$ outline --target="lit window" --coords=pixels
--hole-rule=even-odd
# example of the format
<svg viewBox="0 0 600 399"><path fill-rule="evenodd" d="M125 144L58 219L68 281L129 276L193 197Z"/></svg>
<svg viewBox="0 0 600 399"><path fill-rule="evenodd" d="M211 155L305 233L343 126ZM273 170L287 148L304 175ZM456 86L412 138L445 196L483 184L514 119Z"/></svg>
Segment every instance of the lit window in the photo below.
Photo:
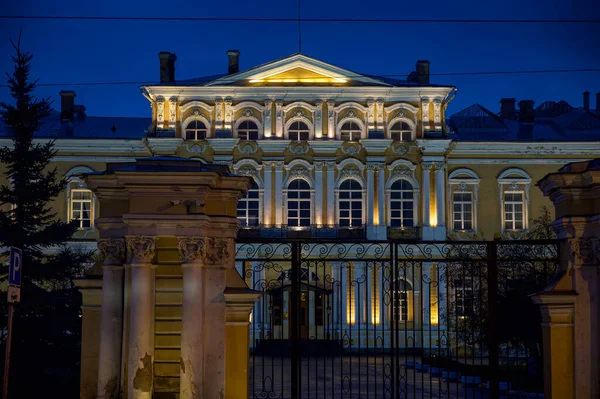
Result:
<svg viewBox="0 0 600 399"><path fill-rule="evenodd" d="M296 179L289 183L287 195L287 214L288 218L287 222L288 226L297 227L306 227L310 226L311 214L311 192L309 184L305 181L301 179Z"/></svg>
<svg viewBox="0 0 600 399"><path fill-rule="evenodd" d="M412 130L409 124L405 122L396 122L390 129L390 136L392 140L397 141L409 142L412 141Z"/></svg>
<svg viewBox="0 0 600 399"><path fill-rule="evenodd" d="M198 120L194 120L187 125L185 130L186 140L202 140L206 139L207 135L207 127L203 122Z"/></svg>
<svg viewBox="0 0 600 399"><path fill-rule="evenodd" d="M393 183L390 190L390 227L414 227L414 196L412 184L405 180L401 179Z"/></svg>
<svg viewBox="0 0 600 399"><path fill-rule="evenodd" d="M309 138L310 130L306 123L299 121L297 121L292 123L289 127L288 132L288 139L295 141L308 140Z"/></svg>
<svg viewBox="0 0 600 399"><path fill-rule="evenodd" d="M455 303L456 311L456 315L460 317L465 317L473 315L474 305L473 285L473 281L469 279L464 279L462 280L455 280L454 285Z"/></svg>
<svg viewBox="0 0 600 399"><path fill-rule="evenodd" d="M395 282L394 286L393 295L393 313L394 311L392 322L393 320L404 321L408 321L408 295L409 291L412 291L412 286L405 280L401 278Z"/></svg>
<svg viewBox="0 0 600 399"><path fill-rule="evenodd" d="M471 230L473 227L472 211L473 207L472 198L472 192L455 192L453 195L453 200L454 230Z"/></svg>
<svg viewBox="0 0 600 399"><path fill-rule="evenodd" d="M339 190L339 203L338 224L342 227L355 227L362 226L363 222L363 210L362 187L360 183L353 179L348 179L341 184Z"/></svg>
<svg viewBox="0 0 600 399"><path fill-rule="evenodd" d="M340 130L340 135L341 140L346 141L356 141L361 140L362 130L358 123L351 121L349 121L344 123Z"/></svg>
<svg viewBox="0 0 600 399"><path fill-rule="evenodd" d="M504 192L504 226L505 230L524 230L524 213L523 192Z"/></svg>
<svg viewBox="0 0 600 399"><path fill-rule="evenodd" d="M237 135L240 140L258 140L258 127L256 123L249 120L247 120L240 123L237 129Z"/></svg>
<svg viewBox="0 0 600 399"><path fill-rule="evenodd" d="M79 229L87 229L92 227L93 221L93 212L92 206L93 200L93 195L90 190L80 189L71 190L70 213L70 220L77 220Z"/></svg>
<svg viewBox="0 0 600 399"><path fill-rule="evenodd" d="M237 216L242 226L247 227L254 226L258 226L259 222L259 210L260 204L258 187L255 182L248 191L246 195L238 201L237 210Z"/></svg>

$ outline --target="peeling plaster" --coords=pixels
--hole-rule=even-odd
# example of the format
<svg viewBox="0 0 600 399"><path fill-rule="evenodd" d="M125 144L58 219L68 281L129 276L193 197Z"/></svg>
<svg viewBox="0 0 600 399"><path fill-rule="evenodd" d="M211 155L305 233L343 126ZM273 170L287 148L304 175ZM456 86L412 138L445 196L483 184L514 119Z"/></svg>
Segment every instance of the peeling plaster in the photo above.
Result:
<svg viewBox="0 0 600 399"><path fill-rule="evenodd" d="M104 390L104 398L111 399L117 399L121 397L119 390L118 382L118 378L119 377L115 376L109 380L105 385Z"/></svg>
<svg viewBox="0 0 600 399"><path fill-rule="evenodd" d="M137 369L134 377L133 382L134 389L139 390L145 392L151 392L152 388L153 373L152 360L152 356L146 353L144 357L139 360L143 363L143 367Z"/></svg>

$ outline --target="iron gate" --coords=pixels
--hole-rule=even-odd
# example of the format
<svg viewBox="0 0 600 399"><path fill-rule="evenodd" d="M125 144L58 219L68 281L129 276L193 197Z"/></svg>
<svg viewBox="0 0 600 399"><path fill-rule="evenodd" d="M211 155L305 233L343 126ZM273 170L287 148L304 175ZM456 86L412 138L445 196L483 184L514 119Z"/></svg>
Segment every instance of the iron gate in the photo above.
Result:
<svg viewBox="0 0 600 399"><path fill-rule="evenodd" d="M453 398L540 397L543 391L541 337L539 310L531 303L528 296L543 289L554 275L558 267L559 242L550 241L435 242L287 240L283 241L237 241L236 265L250 287L265 293L253 310L250 330L249 398Z"/></svg>

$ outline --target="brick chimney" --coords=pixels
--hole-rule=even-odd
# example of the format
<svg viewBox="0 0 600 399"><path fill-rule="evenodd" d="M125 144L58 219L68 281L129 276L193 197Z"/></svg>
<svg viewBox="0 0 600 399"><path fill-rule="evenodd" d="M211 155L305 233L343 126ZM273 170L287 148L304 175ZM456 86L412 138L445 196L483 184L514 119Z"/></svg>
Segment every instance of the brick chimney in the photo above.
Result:
<svg viewBox="0 0 600 399"><path fill-rule="evenodd" d="M61 107L60 120L67 120L72 121L74 114L74 99L76 95L74 91L63 91L65 90L59 92L61 99Z"/></svg>
<svg viewBox="0 0 600 399"><path fill-rule="evenodd" d="M430 62L426 60L419 60L416 64L416 82L420 84L429 84L430 80Z"/></svg>
<svg viewBox="0 0 600 399"><path fill-rule="evenodd" d="M534 100L521 100L518 105L519 105L519 130L517 136L518 140L529 140L533 139L534 117L534 108L533 110Z"/></svg>
<svg viewBox="0 0 600 399"><path fill-rule="evenodd" d="M175 81L175 61L177 60L177 56L169 52L159 52L158 56L160 61L160 83L171 83Z"/></svg>
<svg viewBox="0 0 600 399"><path fill-rule="evenodd" d="M239 59L240 51L238 50L229 50L227 51L228 59L228 73L229 75L240 72L239 71Z"/></svg>
<svg viewBox="0 0 600 399"><path fill-rule="evenodd" d="M514 98L503 98L500 100L501 104L501 108L500 115L502 119L507 119L512 120L516 119L516 99Z"/></svg>
<svg viewBox="0 0 600 399"><path fill-rule="evenodd" d="M590 93L589 91L585 91L584 93L583 91L583 107L585 110L589 110L590 108Z"/></svg>

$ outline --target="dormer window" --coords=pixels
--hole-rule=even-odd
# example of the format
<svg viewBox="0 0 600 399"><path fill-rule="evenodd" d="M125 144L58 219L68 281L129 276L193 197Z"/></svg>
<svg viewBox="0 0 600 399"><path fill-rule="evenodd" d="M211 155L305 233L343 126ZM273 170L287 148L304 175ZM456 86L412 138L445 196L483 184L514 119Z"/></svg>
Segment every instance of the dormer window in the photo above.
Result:
<svg viewBox="0 0 600 399"><path fill-rule="evenodd" d="M391 139L395 141L410 142L412 141L412 129L408 123L404 122L396 122L390 129L390 135Z"/></svg>
<svg viewBox="0 0 600 399"><path fill-rule="evenodd" d="M259 133L259 129L256 123L250 120L245 120L240 123L237 129L237 135L240 140L258 140Z"/></svg>
<svg viewBox="0 0 600 399"><path fill-rule="evenodd" d="M341 140L346 141L357 141L361 139L362 133L362 128L356 122L352 121L347 121L349 122L344 123L340 130L340 136Z"/></svg>
<svg viewBox="0 0 600 399"><path fill-rule="evenodd" d="M202 140L206 139L207 135L207 128L205 124L201 121L197 120L193 120L186 126L185 130L185 134L186 140Z"/></svg>
<svg viewBox="0 0 600 399"><path fill-rule="evenodd" d="M303 122L299 121L295 121L289 126L288 131L288 138L293 141L309 140L310 130L307 124Z"/></svg>

